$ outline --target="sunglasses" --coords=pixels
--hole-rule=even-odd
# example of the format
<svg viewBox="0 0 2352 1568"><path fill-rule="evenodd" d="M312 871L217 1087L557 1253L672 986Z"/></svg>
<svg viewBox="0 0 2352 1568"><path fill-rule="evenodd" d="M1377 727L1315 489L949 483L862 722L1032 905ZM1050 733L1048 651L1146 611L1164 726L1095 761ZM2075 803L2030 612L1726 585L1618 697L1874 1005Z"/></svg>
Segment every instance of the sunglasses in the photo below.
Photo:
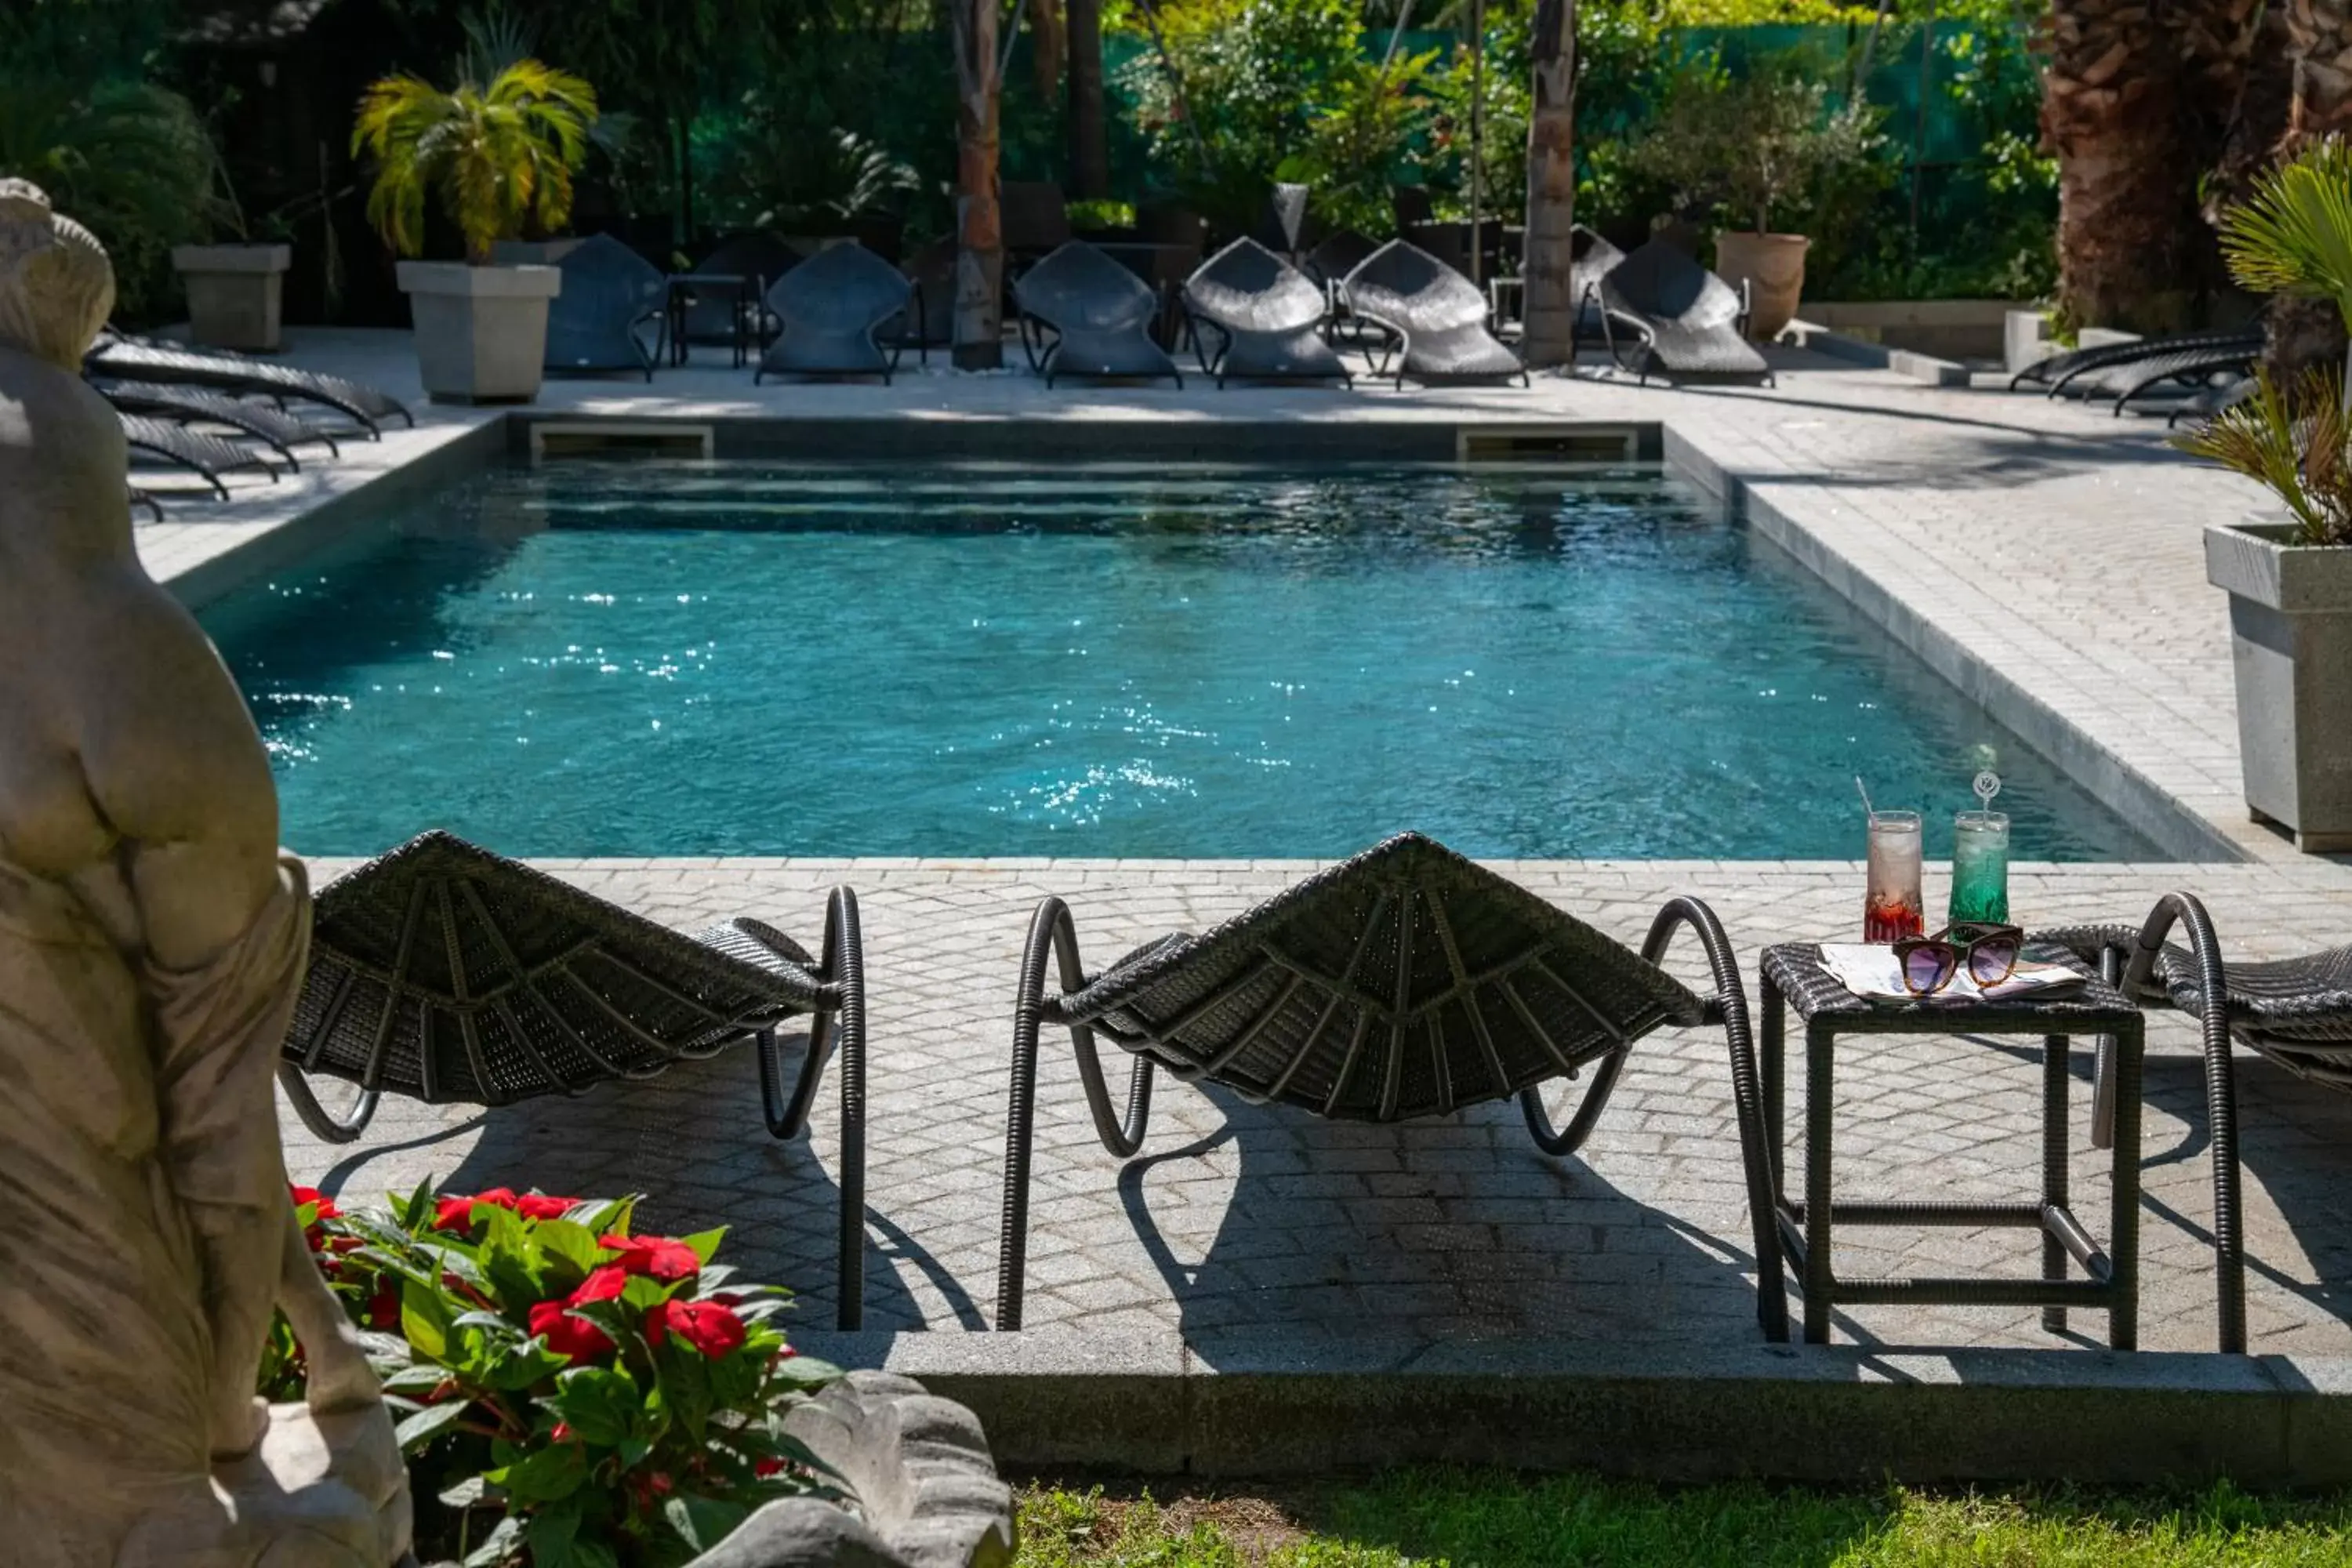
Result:
<svg viewBox="0 0 2352 1568"><path fill-rule="evenodd" d="M1995 986L2011 976L2020 957L2024 938L2022 929L2011 925L1958 921L1933 937L1904 939L1892 944L1907 990L1916 996L1928 996L1949 987L1963 967L1979 988Z"/></svg>

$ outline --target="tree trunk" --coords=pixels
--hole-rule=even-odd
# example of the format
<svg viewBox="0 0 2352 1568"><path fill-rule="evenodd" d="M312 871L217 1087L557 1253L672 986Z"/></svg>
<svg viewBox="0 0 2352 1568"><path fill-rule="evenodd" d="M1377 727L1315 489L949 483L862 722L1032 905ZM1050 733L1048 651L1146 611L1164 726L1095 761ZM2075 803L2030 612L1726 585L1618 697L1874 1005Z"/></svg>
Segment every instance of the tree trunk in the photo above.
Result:
<svg viewBox="0 0 2352 1568"><path fill-rule="evenodd" d="M1033 47L1033 78L1039 99L1049 107L1054 101L1060 85L1064 66L1065 41L1063 16L1060 0L1026 0Z"/></svg>
<svg viewBox="0 0 2352 1568"><path fill-rule="evenodd" d="M2307 142L2328 135L2352 132L2352 0L2273 0L2273 7L2283 13L2292 81L2286 129L2279 152L2289 156ZM2313 367L2345 363L2347 345L2346 324L2337 307L2329 300L2279 297L2269 307L2267 363L2273 374L2284 378Z"/></svg>
<svg viewBox="0 0 2352 1568"><path fill-rule="evenodd" d="M1573 159L1576 67L1576 0L1539 0L1531 40L1532 86L1527 162L1526 226L1523 258L1523 358L1533 367L1572 363L1578 302L1573 296L1575 167Z"/></svg>
<svg viewBox="0 0 2352 1568"><path fill-rule="evenodd" d="M1105 111L1100 0L1066 0L1071 183L1076 199L1099 202L1110 196Z"/></svg>
<svg viewBox="0 0 2352 1568"><path fill-rule="evenodd" d="M1002 310L1003 260L999 190L999 83L997 78L997 0L954 0L954 42L959 87L957 220L958 240L953 363L963 370L993 369L1003 365Z"/></svg>
<svg viewBox="0 0 2352 1568"><path fill-rule="evenodd" d="M2185 82L2185 47L2179 0L2057 0L2044 27L2042 46L2050 58L2042 118L2043 138L2059 161L2061 304L2074 323L2159 331L2186 326L2195 302L2195 280L2211 274L2212 237L2199 218L2197 180L2210 164L2200 159Z"/></svg>

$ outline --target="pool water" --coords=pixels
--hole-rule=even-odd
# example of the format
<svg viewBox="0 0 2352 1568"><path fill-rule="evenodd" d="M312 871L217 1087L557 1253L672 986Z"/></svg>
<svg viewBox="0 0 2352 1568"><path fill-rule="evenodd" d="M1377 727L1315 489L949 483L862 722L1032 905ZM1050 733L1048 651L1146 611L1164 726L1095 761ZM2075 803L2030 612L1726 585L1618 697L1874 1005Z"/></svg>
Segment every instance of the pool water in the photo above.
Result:
<svg viewBox="0 0 2352 1568"><path fill-rule="evenodd" d="M613 464L493 471L403 515L381 545L249 588L204 617L252 703L273 757L289 843L310 854L369 854L437 825L512 855L1336 857L1410 826L1482 857L1848 858L1862 853L1853 775L1866 774L1878 805L1930 813L1929 854L1948 853L1949 819L1979 766L2000 769L2019 859L2151 858L2152 847L1812 583L1654 469Z"/></svg>

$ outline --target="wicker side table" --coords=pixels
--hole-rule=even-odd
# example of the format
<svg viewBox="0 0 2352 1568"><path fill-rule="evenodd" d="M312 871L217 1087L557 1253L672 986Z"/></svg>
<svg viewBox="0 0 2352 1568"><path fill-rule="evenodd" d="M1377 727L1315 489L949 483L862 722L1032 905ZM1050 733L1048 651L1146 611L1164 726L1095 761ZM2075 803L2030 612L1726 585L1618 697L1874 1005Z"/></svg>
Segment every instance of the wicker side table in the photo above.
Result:
<svg viewBox="0 0 2352 1568"><path fill-rule="evenodd" d="M2044 1329L2062 1331L2070 1308L2105 1309L2114 1349L2136 1349L2143 1020L2125 996L2095 980L2063 996L1984 1003L1869 1001L1847 990L1823 965L1818 945L1792 944L1768 948L1760 963L1763 1010L1761 1067L1775 1217L1789 1258L1799 1264L1806 1343L1826 1343L1833 1304L2019 1305L2042 1306ZM1963 1033L2043 1037L2042 1168L2040 1197L2026 1202L1835 1202L1832 1195L1835 1045L1840 1036ZM1904 1226L2021 1226L2042 1233L2040 1279L1899 1278L1840 1279L1832 1269L1834 1225ZM2077 1035L2113 1037L2117 1073L2109 1244L2104 1252L2074 1214L2069 1198L2069 1039ZM1792 1005L1806 1029L1807 1139L1804 1196L1790 1199L1783 1173L1787 1011ZM2055 961L2061 954L2030 948L2031 956ZM2088 1278L2069 1279L2070 1257Z"/></svg>

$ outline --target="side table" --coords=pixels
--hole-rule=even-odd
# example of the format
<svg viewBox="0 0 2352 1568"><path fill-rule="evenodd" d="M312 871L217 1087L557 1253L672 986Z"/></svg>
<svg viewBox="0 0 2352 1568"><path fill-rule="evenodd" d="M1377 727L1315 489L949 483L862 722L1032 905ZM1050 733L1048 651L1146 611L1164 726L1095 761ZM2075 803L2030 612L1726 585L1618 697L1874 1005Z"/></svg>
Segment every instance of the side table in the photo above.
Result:
<svg viewBox="0 0 2352 1568"><path fill-rule="evenodd" d="M698 293L729 299L731 308L733 367L744 368L750 358L751 318L759 307L760 279L745 274L688 272L667 276L667 309L669 321L669 337L673 365L683 366L688 361L688 348L686 331L688 309Z"/></svg>
<svg viewBox="0 0 2352 1568"><path fill-rule="evenodd" d="M1986 1002L1874 1002L1853 994L1828 971L1815 944L1769 947L1762 957L1761 1072L1774 1212L1785 1251L1800 1267L1805 1342L1827 1343L1832 1304L2040 1305L2045 1330L2063 1331L2069 1308L2105 1309L2114 1349L2136 1349L2143 1019L2123 994L2095 980L2063 994ZM1835 1052L1839 1036L1948 1034L2042 1036L2044 1041L2042 1190L2038 1201L1986 1203L1931 1199L1900 1202L1836 1202L1832 1195ZM2040 1279L1939 1278L1838 1279L1831 1268L1835 1225L1896 1226L2021 1226L2042 1233ZM2077 1035L2113 1037L2117 1068L2109 1243L2104 1253L2073 1212L2069 1195L2070 1038ZM1804 1198L1790 1200L1783 1178L1787 1010L1792 1005L1805 1026L1807 1139ZM2056 962L2060 952L2029 947L2028 956ZM2070 1257L2088 1278L2068 1278Z"/></svg>

